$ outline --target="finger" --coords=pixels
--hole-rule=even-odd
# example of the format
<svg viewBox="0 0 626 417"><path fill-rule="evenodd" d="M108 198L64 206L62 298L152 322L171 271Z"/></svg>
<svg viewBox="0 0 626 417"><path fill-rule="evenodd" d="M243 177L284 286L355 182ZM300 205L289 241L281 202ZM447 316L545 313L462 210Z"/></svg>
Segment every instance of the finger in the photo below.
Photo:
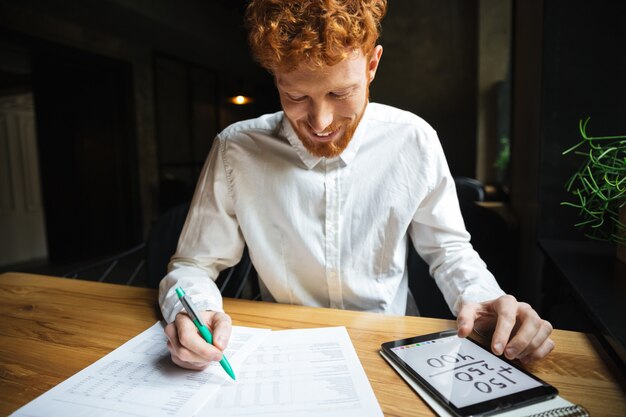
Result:
<svg viewBox="0 0 626 417"><path fill-rule="evenodd" d="M516 319L518 327L514 334L506 345L505 352L505 356L509 359L519 358L522 353L528 349L532 349L532 342L541 330L542 321L539 316L532 307L526 303L518 303ZM549 333L542 339L536 341L536 347L542 344Z"/></svg>
<svg viewBox="0 0 626 417"><path fill-rule="evenodd" d="M480 305L476 303L464 303L461 308L457 316L456 325L457 323L457 335L462 338L467 337L472 331L477 314L478 309Z"/></svg>
<svg viewBox="0 0 626 417"><path fill-rule="evenodd" d="M174 363L179 366L186 369L197 370L203 370L207 367L209 366L210 362L202 363L186 362L181 360L181 359L174 355L172 355L171 358Z"/></svg>
<svg viewBox="0 0 626 417"><path fill-rule="evenodd" d="M177 354L178 349L180 348L180 344L178 342L178 336L176 328L175 323L172 322L165 327L164 331L168 340L167 341L167 347L169 351L174 362L174 358Z"/></svg>
<svg viewBox="0 0 626 417"><path fill-rule="evenodd" d="M184 349L181 345L178 339L178 331L176 326L174 322L167 325L165 329L165 332L168 339L167 343L167 347L171 354L173 358L178 356L180 351Z"/></svg>
<svg viewBox="0 0 626 417"><path fill-rule="evenodd" d="M186 362L204 363L214 361L219 361L222 356L221 351L205 341L200 335L195 325L186 314L183 313L176 315L175 324L177 328L178 335L177 339L181 346L177 351L177 356L182 360Z"/></svg>
<svg viewBox="0 0 626 417"><path fill-rule="evenodd" d="M197 370L201 370L208 366L209 362L204 363L186 362L179 358L178 352L184 349L180 344L178 340L178 334L177 329L175 323L169 323L165 328L165 332L167 339L167 347L170 352L172 361L177 365L184 368L188 369Z"/></svg>
<svg viewBox="0 0 626 417"><path fill-rule="evenodd" d="M494 302L493 306L497 315L497 320L494 332L492 338L492 350L496 355L500 355L503 353L516 322L517 307L518 303L514 297L510 295L503 295Z"/></svg>
<svg viewBox="0 0 626 417"><path fill-rule="evenodd" d="M216 347L222 351L226 350L232 331L232 319L227 314L220 312L212 312L207 321L213 333L213 342Z"/></svg>
<svg viewBox="0 0 626 417"><path fill-rule="evenodd" d="M164 332L169 342L173 340L177 340L177 333L176 326L174 322L168 324L167 325L164 330Z"/></svg>
<svg viewBox="0 0 626 417"><path fill-rule="evenodd" d="M524 350L517 356L520 360L531 354L540 347L544 344L544 343L549 337L552 332L553 328L551 324L547 321L540 319L539 327L537 331L532 340Z"/></svg>
<svg viewBox="0 0 626 417"><path fill-rule="evenodd" d="M548 337L541 346L536 349L531 353L519 360L526 365L535 361L543 358L546 356L554 349L555 345L554 341Z"/></svg>

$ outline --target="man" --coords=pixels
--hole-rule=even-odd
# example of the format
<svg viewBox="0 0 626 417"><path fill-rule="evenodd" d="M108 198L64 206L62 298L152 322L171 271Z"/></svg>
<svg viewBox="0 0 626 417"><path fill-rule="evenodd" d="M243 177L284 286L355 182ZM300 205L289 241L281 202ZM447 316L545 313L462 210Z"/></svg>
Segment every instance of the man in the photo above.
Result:
<svg viewBox="0 0 626 417"><path fill-rule="evenodd" d="M220 358L231 333L231 320L222 310L221 296L214 282L220 271L239 262L245 243L257 271L263 299L286 303L398 314L404 314L407 307L408 279L406 270L407 238L430 265L430 270L457 319L458 333L463 338L474 329L493 332L491 349L497 354L527 362L546 356L552 349L551 328L530 306L504 294L471 245L463 223L453 181L435 131L417 115L369 102L369 84L374 80L383 51L376 43L387 0L253 0L248 7L246 17L253 56L274 75L283 111L232 125L218 135L204 168L170 270L160 285L160 305L168 324L166 332L173 361L184 368L201 369ZM215 346L205 343L178 302L174 290L181 285L203 311L204 318L213 331Z"/></svg>

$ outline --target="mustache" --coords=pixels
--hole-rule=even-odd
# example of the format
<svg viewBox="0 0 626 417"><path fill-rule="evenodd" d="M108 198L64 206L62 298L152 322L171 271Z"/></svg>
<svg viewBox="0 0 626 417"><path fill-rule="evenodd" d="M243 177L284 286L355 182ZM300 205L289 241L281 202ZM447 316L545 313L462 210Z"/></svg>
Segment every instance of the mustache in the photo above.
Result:
<svg viewBox="0 0 626 417"><path fill-rule="evenodd" d="M325 128L322 132L318 132L313 129L312 130L310 126L307 126L309 130L315 133L316 134L322 135L334 132L335 131L348 124L347 122L335 122Z"/></svg>

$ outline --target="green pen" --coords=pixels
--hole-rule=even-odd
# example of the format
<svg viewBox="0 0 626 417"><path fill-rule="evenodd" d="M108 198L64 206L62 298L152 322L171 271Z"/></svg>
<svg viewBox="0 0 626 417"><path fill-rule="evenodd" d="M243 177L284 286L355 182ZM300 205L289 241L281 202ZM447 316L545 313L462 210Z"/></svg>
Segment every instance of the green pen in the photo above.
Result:
<svg viewBox="0 0 626 417"><path fill-rule="evenodd" d="M201 335L209 344L213 344L213 338L209 330L202 320L199 312L193 303L190 298L186 297L184 290L180 287L176 288L176 292L182 304L194 323ZM220 361L221 366L232 379L236 380L234 373L225 355L223 355Z"/></svg>

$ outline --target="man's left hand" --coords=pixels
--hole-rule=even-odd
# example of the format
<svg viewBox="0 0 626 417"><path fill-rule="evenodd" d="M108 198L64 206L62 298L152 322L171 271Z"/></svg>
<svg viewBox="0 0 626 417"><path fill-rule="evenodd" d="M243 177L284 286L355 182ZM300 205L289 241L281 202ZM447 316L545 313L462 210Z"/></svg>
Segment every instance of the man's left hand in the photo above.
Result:
<svg viewBox="0 0 626 417"><path fill-rule="evenodd" d="M479 303L473 302L466 302L461 306L457 319L458 337L466 337L475 329L481 332L493 332L491 344L492 351L497 355L504 354L507 359L519 359L522 363L526 364L544 357L554 349L554 343L549 337L553 329L549 322L540 318L537 312L528 303L518 302L512 295L505 295L496 299Z"/></svg>

